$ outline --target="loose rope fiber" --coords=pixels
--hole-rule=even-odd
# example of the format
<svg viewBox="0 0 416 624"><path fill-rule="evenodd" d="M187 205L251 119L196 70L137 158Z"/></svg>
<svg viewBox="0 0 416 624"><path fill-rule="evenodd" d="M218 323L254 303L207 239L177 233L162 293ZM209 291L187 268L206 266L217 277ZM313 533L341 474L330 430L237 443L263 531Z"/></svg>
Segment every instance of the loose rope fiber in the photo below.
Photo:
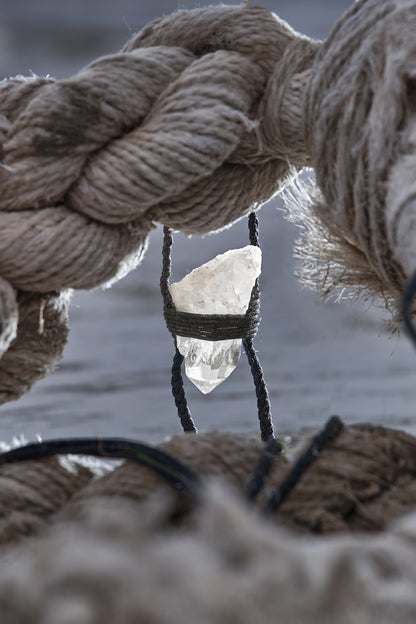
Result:
<svg viewBox="0 0 416 624"><path fill-rule="evenodd" d="M155 221L190 234L219 230L262 204L291 179L296 169L315 167L318 187L302 210L298 207L289 215L304 224L305 236L297 253L305 259L304 279L326 295L338 287L353 286L364 294L380 293L394 312L406 283L416 267L415 237L416 71L416 0L358 0L336 25L323 44L299 35L266 9L249 4L180 11L154 21L130 39L120 53L98 59L69 79L58 81L46 77L13 78L0 82L0 347L3 353L0 381L1 401L16 397L56 365L65 341L65 315L47 314L56 305L63 311L67 289L88 289L117 280L138 264L145 248L147 236ZM26 327L23 299L29 294L38 297L39 327ZM41 328L58 336L53 345L39 343L36 360L31 347ZM21 372L16 378L6 359L21 357Z"/></svg>

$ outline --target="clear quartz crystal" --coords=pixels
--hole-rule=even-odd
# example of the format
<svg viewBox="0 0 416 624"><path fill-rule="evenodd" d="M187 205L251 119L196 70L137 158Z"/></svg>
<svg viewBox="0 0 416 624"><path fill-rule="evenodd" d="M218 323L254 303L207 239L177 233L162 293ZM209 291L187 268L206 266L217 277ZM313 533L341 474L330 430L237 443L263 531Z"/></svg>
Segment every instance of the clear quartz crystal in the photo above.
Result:
<svg viewBox="0 0 416 624"><path fill-rule="evenodd" d="M195 269L180 281L171 285L170 290L176 309L180 311L202 314L244 314L248 307L253 286L261 271L261 251L257 246L249 245L243 248L230 250ZM190 381L204 394L209 393L230 375L236 366L241 352L241 339L214 341L199 340L187 337L177 336L177 347L185 359L185 372Z"/></svg>

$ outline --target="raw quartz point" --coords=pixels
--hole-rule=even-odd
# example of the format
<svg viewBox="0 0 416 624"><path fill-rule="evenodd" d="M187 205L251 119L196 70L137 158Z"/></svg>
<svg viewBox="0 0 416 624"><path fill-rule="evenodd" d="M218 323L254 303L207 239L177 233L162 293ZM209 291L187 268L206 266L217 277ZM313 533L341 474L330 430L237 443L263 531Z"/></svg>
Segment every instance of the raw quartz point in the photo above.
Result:
<svg viewBox="0 0 416 624"><path fill-rule="evenodd" d="M261 249L255 246L249 245L243 248L231 250L217 256L210 261L195 269L179 282L174 283L169 287L175 307L179 311L201 314L244 314L248 307L253 286L261 271ZM241 353L241 339L210 341L187 337L177 336L177 347L185 359L185 372L190 381L204 394L209 393L229 376L235 368Z"/></svg>

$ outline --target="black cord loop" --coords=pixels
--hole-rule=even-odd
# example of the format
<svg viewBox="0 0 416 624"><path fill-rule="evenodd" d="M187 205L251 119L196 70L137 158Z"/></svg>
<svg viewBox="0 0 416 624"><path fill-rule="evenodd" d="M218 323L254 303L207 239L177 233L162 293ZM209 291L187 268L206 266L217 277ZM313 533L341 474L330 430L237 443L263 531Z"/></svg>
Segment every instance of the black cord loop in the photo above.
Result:
<svg viewBox="0 0 416 624"><path fill-rule="evenodd" d="M171 387L180 420L185 432L197 432L185 396L181 367L184 359L176 347L176 336L182 336L211 341L235 339L242 339L244 347L252 373L256 392L258 413L262 440L267 441L274 438L274 434L269 396L262 369L253 345L253 337L256 333L260 321L259 312L260 304L258 280L254 283L248 308L244 315L208 315L183 312L176 310L169 288L169 281L171 273L171 250L173 241L172 232L168 227L164 226L162 257L162 270L160 280L160 289L163 297L165 322L175 341L175 352L172 369ZM253 211L248 219L250 244L259 246L258 222L257 216Z"/></svg>
<svg viewBox="0 0 416 624"><path fill-rule="evenodd" d="M338 416L332 416L327 422L322 431L314 437L310 445L297 461L289 473L280 485L276 489L263 510L267 515L276 512L285 499L291 492L309 467L319 456L322 450L340 433L343 428L343 424Z"/></svg>
<svg viewBox="0 0 416 624"><path fill-rule="evenodd" d="M184 389L183 379L181 369L182 364L184 360L184 357L176 347L172 368L171 384L172 392L177 410L183 429L185 433L197 433L197 429L192 418L191 413L188 407Z"/></svg>
<svg viewBox="0 0 416 624"><path fill-rule="evenodd" d="M169 290L169 280L171 272L171 261L172 231L164 225L164 235L162 257L162 269L160 281L160 287L164 304L163 312L167 327L172 336L178 336L189 337L201 340L213 341L237 339L241 339L254 336L257 331L259 323L259 293L257 282L253 287L247 311L242 315L220 314L202 314L179 311L176 308Z"/></svg>
<svg viewBox="0 0 416 624"><path fill-rule="evenodd" d="M4 452L0 454L0 465L8 463L40 459L61 454L84 455L102 457L109 459L126 459L134 461L151 469L177 490L185 493L194 502L199 499L199 493L201 482L197 474L172 456L158 449L144 443L122 438L82 438L52 439L29 444Z"/></svg>
<svg viewBox="0 0 416 624"><path fill-rule="evenodd" d="M415 273L409 282L402 297L402 315L405 327L409 336L416 347L416 330L412 322L411 317L411 306L415 296L416 292L416 271Z"/></svg>
<svg viewBox="0 0 416 624"><path fill-rule="evenodd" d="M264 447L253 474L246 488L246 496L249 501L253 503L255 502L258 495L261 490L273 464L275 457L282 452L283 448L280 442L273 437Z"/></svg>

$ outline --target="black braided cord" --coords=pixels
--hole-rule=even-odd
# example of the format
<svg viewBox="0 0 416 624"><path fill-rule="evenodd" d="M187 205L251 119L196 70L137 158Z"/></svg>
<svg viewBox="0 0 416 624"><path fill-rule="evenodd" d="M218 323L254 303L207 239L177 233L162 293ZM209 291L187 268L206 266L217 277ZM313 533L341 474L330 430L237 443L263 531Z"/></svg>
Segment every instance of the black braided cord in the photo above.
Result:
<svg viewBox="0 0 416 624"><path fill-rule="evenodd" d="M402 314L405 327L410 338L416 347L416 330L412 322L411 317L411 306L415 296L416 292L416 271L415 273L409 282L402 297Z"/></svg>
<svg viewBox="0 0 416 624"><path fill-rule="evenodd" d="M75 455L92 456L110 459L127 459L138 463L152 470L160 476L176 490L184 493L192 504L200 503L203 489L200 477L184 464L169 454L144 443L122 438L87 437L83 438L51 439L29 444L0 453L0 466L9 463L37 460L58 455ZM332 416L323 429L313 440L308 449L304 452L283 481L276 489L264 508L265 514L276 513L285 499L292 491L311 464L317 459L324 448L339 434L343 427L342 421L336 416ZM246 497L250 502L254 503L265 482L275 458L282 450L282 444L276 439L272 438L265 445L246 489Z"/></svg>
<svg viewBox="0 0 416 624"><path fill-rule="evenodd" d="M341 431L344 425L338 416L332 416L327 422L322 431L314 437L310 445L297 461L282 483L277 487L265 506L264 511L267 514L275 513L286 498L292 491L309 467L319 456L321 452L330 442L334 440Z"/></svg>
<svg viewBox="0 0 416 624"><path fill-rule="evenodd" d="M175 352L172 369L171 385L175 403L181 423L185 432L197 432L188 407L185 394L181 368L184 359L176 347L176 335L211 341L234 339L242 338L244 347L252 373L256 391L258 412L262 440L266 441L274 437L269 396L262 369L253 345L253 338L257 331L260 319L259 314L260 301L259 296L258 279L253 287L248 308L244 315L208 315L183 312L176 310L169 289L169 282L171 271L171 249L173 241L171 230L165 226L162 256L162 269L160 281L160 287L164 304L164 315L166 324L175 341ZM249 216L249 236L251 245L259 245L257 216L253 211Z"/></svg>
<svg viewBox="0 0 416 624"><path fill-rule="evenodd" d="M199 499L200 479L192 470L172 456L158 449L144 443L122 438L91 438L52 439L29 444L4 452L0 454L0 465L7 463L34 460L61 454L83 455L101 457L109 459L126 459L134 461L151 469L163 478L177 490L185 493L194 503Z"/></svg>
<svg viewBox="0 0 416 624"><path fill-rule="evenodd" d="M197 429L192 418L190 410L189 410L185 394L182 374L181 369L184 357L176 347L172 366L171 379L171 384L172 392L177 410L183 429L185 433L197 433Z"/></svg>
<svg viewBox="0 0 416 624"><path fill-rule="evenodd" d="M274 432L271 414L271 408L267 386L264 377L262 368L253 345L253 339L250 337L243 340L243 345L251 370L256 392L258 417L262 441L267 441L274 437Z"/></svg>
<svg viewBox="0 0 416 624"><path fill-rule="evenodd" d="M246 488L246 497L250 502L254 503L263 486L272 466L275 457L282 452L282 445L277 439L272 438L265 444L253 474Z"/></svg>

